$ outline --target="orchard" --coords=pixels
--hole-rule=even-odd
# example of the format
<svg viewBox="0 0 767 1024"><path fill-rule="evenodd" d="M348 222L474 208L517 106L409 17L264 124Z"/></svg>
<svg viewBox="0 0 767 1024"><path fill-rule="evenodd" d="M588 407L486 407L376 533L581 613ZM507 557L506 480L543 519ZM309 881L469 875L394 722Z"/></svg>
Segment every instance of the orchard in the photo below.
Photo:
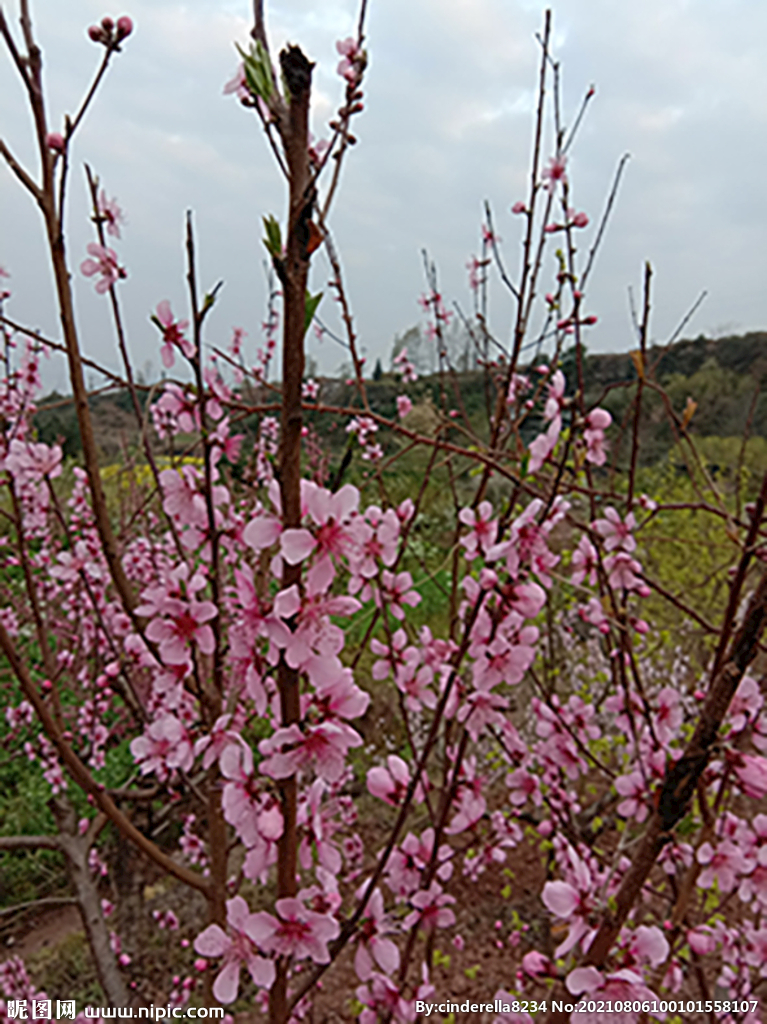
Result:
<svg viewBox="0 0 767 1024"><path fill-rule="evenodd" d="M127 220L96 168L86 167L94 237L83 252L67 246L65 208L84 161L77 136L107 74L125 75L136 25L127 14L82 28L95 68L78 109L61 123L51 121L32 2L0 5L0 33L29 107L37 154L31 167L0 137L4 171L41 215L62 333L51 339L13 318L13 250L3 238L0 298L3 374L0 390L0 654L2 787L10 794L35 791L40 813L37 833L0 821L0 872L13 879L15 858L42 849L64 867L96 981L88 1000L111 1014L154 1004L184 1011L220 1005L236 1020L410 1022L471 1012L487 1022L696 1020L760 1022L767 954L767 746L762 647L767 614L766 477L750 471L745 438L734 480L719 480L694 442L695 401L676 408L659 381L650 335L653 271L646 265L631 379L588 401L583 337L597 317L588 290L625 163L619 167L601 216L578 209L570 159L594 92L589 88L571 125L565 125L550 14L534 42L540 58L527 195L508 197L516 250L500 241L489 205L469 271L474 309L455 313L427 257L422 303L435 372L425 376L403 346L380 385L368 380L331 220L366 99L368 62L364 2L355 36L337 41L337 107L320 142L308 133L314 64L297 44L272 52L260 0L227 92L264 138L286 190L286 216L263 210L263 245L273 281L262 342L252 351L242 329L220 338L208 316L226 296L200 280L194 218L185 220L186 308L158 293L151 317L164 376L148 385L133 367L123 313L126 268L119 251ZM39 436L42 358L64 352L80 448L74 457ZM85 357L72 289L88 281L109 308L123 370L115 375ZM321 302L337 305L351 375L343 382L308 375L304 348ZM98 443L89 373L97 370L134 419L133 442L109 465ZM21 1019L20 1004L70 997L42 989L12 948L0 966L0 1018ZM673 479L648 469L639 440L649 404L669 425L682 474ZM488 304L493 275L514 303L510 332L495 332ZM501 907L491 935L470 931L474 899ZM472 959L479 942L495 950L493 987ZM459 315L468 345L460 368L449 336ZM311 295L308 269L322 259L328 287Z"/></svg>

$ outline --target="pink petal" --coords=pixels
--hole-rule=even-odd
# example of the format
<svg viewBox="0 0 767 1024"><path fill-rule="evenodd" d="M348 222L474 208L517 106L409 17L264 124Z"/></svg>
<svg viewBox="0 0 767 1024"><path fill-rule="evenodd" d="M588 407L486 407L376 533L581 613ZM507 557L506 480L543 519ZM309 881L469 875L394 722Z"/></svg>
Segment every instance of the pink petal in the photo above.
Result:
<svg viewBox="0 0 767 1024"><path fill-rule="evenodd" d="M346 484L335 494L332 501L333 514L338 521L345 519L353 512L357 511L359 504L360 494L357 488L350 484Z"/></svg>
<svg viewBox="0 0 767 1024"><path fill-rule="evenodd" d="M314 550L316 543L311 533L305 529L288 529L283 532L281 539L281 552L286 561L290 564L296 564L304 560Z"/></svg>
<svg viewBox="0 0 767 1024"><path fill-rule="evenodd" d="M368 771L366 780L368 789L371 794L376 797L384 800L389 803L392 803L391 796L393 788L390 774L383 766L377 766L372 768Z"/></svg>
<svg viewBox="0 0 767 1024"><path fill-rule="evenodd" d="M585 992L592 993L603 986L603 979L601 974L594 966L589 966L575 969L569 973L566 979L566 986L569 992L575 995Z"/></svg>
<svg viewBox="0 0 767 1024"><path fill-rule="evenodd" d="M268 913L264 911L251 914L245 926L245 934L258 946L267 953L269 951L272 938L279 927L279 921Z"/></svg>
<svg viewBox="0 0 767 1024"><path fill-rule="evenodd" d="M262 988L270 989L274 981L275 975L275 966L273 961L265 958L253 955L247 958L247 965L252 978L257 985Z"/></svg>
<svg viewBox="0 0 767 1024"><path fill-rule="evenodd" d="M562 881L546 882L542 894L543 902L550 911L559 917L564 918L570 917L578 907L579 899L577 891L567 883Z"/></svg>
<svg viewBox="0 0 767 1024"><path fill-rule="evenodd" d="M261 515L250 522L243 531L243 540L257 552L274 544L280 535L282 527L278 519L273 516Z"/></svg>
<svg viewBox="0 0 767 1024"><path fill-rule="evenodd" d="M230 945L230 941L219 925L214 924L209 926L202 932L197 937L194 942L194 950L201 955L208 957L215 957L222 956L228 949Z"/></svg>
<svg viewBox="0 0 767 1024"><path fill-rule="evenodd" d="M274 611L277 616L281 618L289 618L294 615L300 610L301 604L301 600L297 585L294 585L289 588L277 594L274 601Z"/></svg>
<svg viewBox="0 0 767 1024"><path fill-rule="evenodd" d="M274 841L280 838L283 833L284 827L283 817L279 807L275 806L269 810L262 811L258 816L258 829L261 835L266 839Z"/></svg>
<svg viewBox="0 0 767 1024"><path fill-rule="evenodd" d="M225 965L217 977L213 987L213 994L217 1001L224 1004L230 1003L236 999L238 992L239 984L240 964L239 960L233 960Z"/></svg>
<svg viewBox="0 0 767 1024"><path fill-rule="evenodd" d="M587 418L590 426L595 429L603 430L610 426L612 418L609 412L601 408L595 408L588 414Z"/></svg>
<svg viewBox="0 0 767 1024"><path fill-rule="evenodd" d="M173 323L173 319L169 300L162 300L158 305L156 309L157 316L163 326L167 327Z"/></svg>
<svg viewBox="0 0 767 1024"><path fill-rule="evenodd" d="M669 952L669 944L657 926L643 926L636 929L636 948L639 955L648 960L652 966L657 966L665 961Z"/></svg>
<svg viewBox="0 0 767 1024"><path fill-rule="evenodd" d="M369 980L373 973L373 962L367 947L361 942L356 949L354 964L356 973L360 980L365 981Z"/></svg>
<svg viewBox="0 0 767 1024"><path fill-rule="evenodd" d="M389 939L381 938L374 938L371 942L371 947L376 961L386 975L390 975L398 969L400 961L399 950L395 943Z"/></svg>
<svg viewBox="0 0 767 1024"><path fill-rule="evenodd" d="M307 575L307 584L308 592L312 595L324 593L328 590L335 577L335 570L331 559L329 555L325 555L312 567Z"/></svg>
<svg viewBox="0 0 767 1024"><path fill-rule="evenodd" d="M248 905L243 896L237 896L227 901L227 921L230 927L238 931L243 931L250 913Z"/></svg>

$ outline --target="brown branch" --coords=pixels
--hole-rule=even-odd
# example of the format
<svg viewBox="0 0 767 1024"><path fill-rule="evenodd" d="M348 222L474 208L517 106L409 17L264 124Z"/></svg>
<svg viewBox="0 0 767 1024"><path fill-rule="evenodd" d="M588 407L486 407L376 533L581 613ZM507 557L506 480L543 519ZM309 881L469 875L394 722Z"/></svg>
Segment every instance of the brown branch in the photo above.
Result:
<svg viewBox="0 0 767 1024"><path fill-rule="evenodd" d="M16 176L22 184L33 196L38 203L42 203L42 191L23 167L14 156L9 149L4 141L0 138L0 152L11 170Z"/></svg>
<svg viewBox="0 0 767 1024"><path fill-rule="evenodd" d="M635 903L650 872L664 846L672 839L670 832L686 813L689 802L706 767L720 727L732 699L748 665L756 654L759 641L767 624L767 574L765 572L752 596L743 622L732 642L727 658L713 677L693 735L679 761L668 767L656 810L654 811L637 852L615 898L615 909L606 911L584 963L603 968L622 926Z"/></svg>
<svg viewBox="0 0 767 1024"><path fill-rule="evenodd" d="M22 850L26 851L40 849L60 850L60 844L57 836L49 835L21 835L19 836L0 836L0 851L13 851Z"/></svg>
<svg viewBox="0 0 767 1024"><path fill-rule="evenodd" d="M8 661L28 700L32 704L48 738L53 744L74 782L85 792L92 796L96 804L128 839L164 870L191 887L209 897L210 884L201 875L177 863L143 834L135 826L117 806L102 786L93 777L61 733L47 705L38 692L27 669L4 626L0 620L0 649Z"/></svg>
<svg viewBox="0 0 767 1024"><path fill-rule="evenodd" d="M0 909L0 917L9 916L15 913L35 909L42 909L65 906L77 906L77 900L73 897L46 897L38 899L27 901L6 908Z"/></svg>

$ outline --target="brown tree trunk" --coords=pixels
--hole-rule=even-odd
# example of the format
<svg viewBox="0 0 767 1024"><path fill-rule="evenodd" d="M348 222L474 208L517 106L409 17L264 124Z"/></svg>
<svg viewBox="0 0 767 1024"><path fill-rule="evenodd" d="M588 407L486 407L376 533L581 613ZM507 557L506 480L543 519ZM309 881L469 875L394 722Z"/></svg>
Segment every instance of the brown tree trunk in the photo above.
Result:
<svg viewBox="0 0 767 1024"><path fill-rule="evenodd" d="M65 856L67 869L101 986L110 1006L127 1008L130 1004L130 995L111 946L109 932L103 916L99 890L88 863L90 844L88 838L79 835L75 810L68 800L57 798L50 803L59 831L57 844Z"/></svg>
<svg viewBox="0 0 767 1024"><path fill-rule="evenodd" d="M289 209L286 251L283 259L276 262L283 290L284 317L282 363L282 414L278 469L284 528L297 528L301 523L300 483L301 479L302 385L304 371L305 301L309 267L308 242L313 200L311 192L308 153L308 128L312 65L298 47L289 46L279 55L283 76L289 94L287 111L281 130L289 174ZM278 847L278 896L284 897L296 895L297 845L296 817L297 801L296 778L292 776L281 783L279 791L285 828ZM300 720L299 673L287 664L283 655L277 669L282 723L285 727ZM276 978L270 994L270 1024L285 1024L288 1015L287 994L287 964L278 960ZM285 564L282 580L283 589L300 583L301 567Z"/></svg>

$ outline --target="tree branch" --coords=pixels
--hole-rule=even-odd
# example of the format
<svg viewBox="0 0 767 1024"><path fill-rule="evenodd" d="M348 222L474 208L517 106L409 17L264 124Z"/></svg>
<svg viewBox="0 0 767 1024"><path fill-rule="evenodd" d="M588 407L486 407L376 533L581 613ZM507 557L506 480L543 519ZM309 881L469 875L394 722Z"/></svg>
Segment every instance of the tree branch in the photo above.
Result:
<svg viewBox="0 0 767 1024"><path fill-rule="evenodd" d="M706 767L721 724L748 665L756 654L759 641L767 624L767 574L765 572L752 596L743 622L731 645L727 659L713 678L694 733L682 757L667 769L657 808L653 813L638 850L615 898L615 910L606 912L584 961L587 964L602 967L657 858L665 845L671 840L670 831L684 816L699 779Z"/></svg>
<svg viewBox="0 0 767 1024"><path fill-rule="evenodd" d="M22 850L26 851L40 849L60 850L61 848L57 836L49 835L21 835L19 836L0 836L0 851L13 851Z"/></svg>
<svg viewBox="0 0 767 1024"><path fill-rule="evenodd" d="M126 837L163 869L181 881L209 897L210 884L201 875L176 862L139 831L117 806L101 785L97 782L60 732L51 713L35 687L26 666L20 657L4 625L0 620L0 649L7 659L27 698L33 706L49 740L54 744L61 759L75 783L92 796L96 804Z"/></svg>

